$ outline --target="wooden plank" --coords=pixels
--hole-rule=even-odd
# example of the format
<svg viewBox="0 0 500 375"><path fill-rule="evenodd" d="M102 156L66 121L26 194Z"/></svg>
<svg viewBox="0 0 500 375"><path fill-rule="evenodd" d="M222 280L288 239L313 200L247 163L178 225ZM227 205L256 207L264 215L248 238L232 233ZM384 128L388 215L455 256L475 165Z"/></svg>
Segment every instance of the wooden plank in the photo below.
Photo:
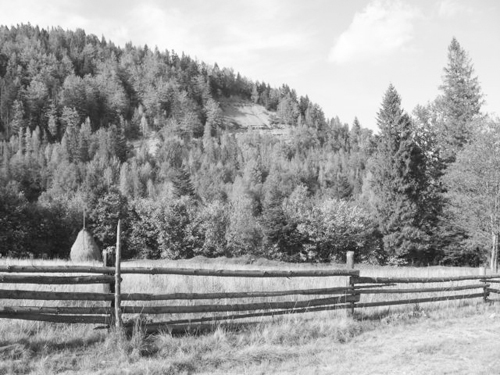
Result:
<svg viewBox="0 0 500 375"><path fill-rule="evenodd" d="M114 294L110 293L98 293L76 292L58 292L44 291L22 290L10 290L0 289L0 299L12 299L35 300L64 300L87 301L110 301L114 300Z"/></svg>
<svg viewBox="0 0 500 375"><path fill-rule="evenodd" d="M94 316L62 315L56 315L33 313L10 313L0 312L0 319L11 319L26 320L47 322L56 323L88 324L109 324L110 319L106 316Z"/></svg>
<svg viewBox="0 0 500 375"><path fill-rule="evenodd" d="M456 295L452 296L434 297L414 299L402 300L389 301L377 302L363 303L359 303L354 306L357 308L363 308L372 307L387 306L396 305L413 304L431 302L435 302L453 300L465 299L469 299L483 297L483 293L472 293L474 294Z"/></svg>
<svg viewBox="0 0 500 375"><path fill-rule="evenodd" d="M500 289L492 288L487 288L486 290L491 293L496 293L500 294Z"/></svg>
<svg viewBox="0 0 500 375"><path fill-rule="evenodd" d="M481 280L482 282L495 283L500 283L500 280Z"/></svg>
<svg viewBox="0 0 500 375"><path fill-rule="evenodd" d="M101 275L103 276L52 276L28 275L30 276L22 275L17 275L5 274L0 276L0 283L25 284L93 284L114 283L115 280L113 276Z"/></svg>
<svg viewBox="0 0 500 375"><path fill-rule="evenodd" d="M213 293L182 293L160 294L130 293L121 295L122 301L146 301L169 300L189 300L212 299L229 299L246 298L269 297L281 296L300 295L342 295L354 292L352 288L339 287L337 288L324 288L314 289L294 290L280 291L258 292L235 292Z"/></svg>
<svg viewBox="0 0 500 375"><path fill-rule="evenodd" d="M286 309L335 304L348 302L357 301L357 296L341 296L328 298L299 301L271 302L267 302L243 304L209 305L179 306L122 306L122 313L135 314L163 314L186 313L219 312L244 311L282 309Z"/></svg>
<svg viewBox="0 0 500 375"><path fill-rule="evenodd" d="M270 278L315 277L351 276L355 276L359 275L359 270L289 270L285 271L281 270L232 270L198 269L174 268L137 267L122 267L121 272L123 274L140 274L157 275L164 274L177 275L200 276L231 277Z"/></svg>
<svg viewBox="0 0 500 375"><path fill-rule="evenodd" d="M105 274L114 275L114 267L90 266L77 266L73 265L69 266L65 265L53 266L40 266L32 265L28 266L8 265L0 265L0 273L86 273Z"/></svg>
<svg viewBox="0 0 500 375"><path fill-rule="evenodd" d="M443 292L476 289L482 289L486 286L483 284L472 284L474 285L456 286L443 287L429 288L425 288L403 289L366 289L368 290L360 289L356 289L356 293L363 294L393 294L416 293Z"/></svg>
<svg viewBox="0 0 500 375"><path fill-rule="evenodd" d="M477 280L487 280L500 277L500 275L491 275L487 276L481 275L469 275L465 276L441 277L417 278L413 277L401 278L393 277L389 278L385 277L356 277L354 281L356 284L371 283L428 283L449 282L454 281Z"/></svg>

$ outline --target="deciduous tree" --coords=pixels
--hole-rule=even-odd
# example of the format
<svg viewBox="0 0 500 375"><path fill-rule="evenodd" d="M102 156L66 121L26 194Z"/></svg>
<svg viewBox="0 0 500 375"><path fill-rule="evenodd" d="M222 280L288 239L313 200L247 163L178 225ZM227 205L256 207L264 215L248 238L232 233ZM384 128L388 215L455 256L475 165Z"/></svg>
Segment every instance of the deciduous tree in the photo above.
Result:
<svg viewBox="0 0 500 375"><path fill-rule="evenodd" d="M457 155L456 162L449 167L444 178L448 191L448 195L451 203L450 207L455 223L467 233L468 237L466 241L473 244L477 251L487 253L486 248L490 248L489 254L490 268L496 272L498 263L498 252L500 229L500 119L495 121L488 120L476 125L480 126L473 141L466 145Z"/></svg>

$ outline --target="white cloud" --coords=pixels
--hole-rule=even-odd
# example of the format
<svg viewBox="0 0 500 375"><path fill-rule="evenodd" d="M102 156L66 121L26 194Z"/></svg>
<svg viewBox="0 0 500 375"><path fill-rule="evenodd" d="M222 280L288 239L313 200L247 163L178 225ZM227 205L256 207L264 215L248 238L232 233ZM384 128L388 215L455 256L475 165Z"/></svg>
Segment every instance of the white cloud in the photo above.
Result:
<svg viewBox="0 0 500 375"><path fill-rule="evenodd" d="M394 1L385 1L373 0L360 12L356 13L348 29L340 35L330 52L329 59L330 61L340 65L355 62L375 60L379 60L389 55L407 44L413 37L413 21L420 16L419 10L398 0Z"/></svg>
<svg viewBox="0 0 500 375"><path fill-rule="evenodd" d="M453 18L459 15L464 14L468 14L472 12L472 9L465 5L458 2L454 0L441 0L438 5L438 13L440 17L447 18Z"/></svg>

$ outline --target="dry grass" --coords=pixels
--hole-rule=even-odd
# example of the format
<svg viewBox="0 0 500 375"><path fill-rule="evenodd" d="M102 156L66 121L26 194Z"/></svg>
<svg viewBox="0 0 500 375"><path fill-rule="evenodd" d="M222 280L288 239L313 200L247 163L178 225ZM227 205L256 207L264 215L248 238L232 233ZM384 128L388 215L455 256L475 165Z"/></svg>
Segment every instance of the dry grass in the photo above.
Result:
<svg viewBox="0 0 500 375"><path fill-rule="evenodd" d="M139 330L127 338L103 330L95 331L92 326L64 325L8 320L0 321L0 374L43 374L64 373L129 374L254 373L341 373L345 374L356 373L410 373L495 373L487 370L498 364L498 359L488 354L488 348L500 350L499 342L492 334L500 328L500 310L498 305L485 304L479 299L459 302L454 301L429 304L375 308L358 312L355 319L347 317L345 311L337 311L284 316L270 320L262 319L259 324L250 326L237 331L218 326L213 332L198 336L173 337L168 333L147 337ZM346 278L249 279L204 277L131 275L125 274L122 291L156 293L246 291L318 288L345 285ZM397 268L360 266L362 276L391 276L406 277L451 276L479 273L477 269L457 268ZM301 265L282 265L258 260L252 264L234 264L233 260L213 260L198 259L199 261L161 262L162 266L177 267L241 269L284 268L288 269L305 268ZM363 302L405 298L397 295L362 296ZM48 290L62 290L57 286L24 285L21 289ZM77 290L100 290L98 286L88 286ZM192 302L168 300L168 304L186 304ZM40 301L22 301L25 305L40 304ZM20 264L17 260L2 260L11 264ZM12 301L0 301L4 305L16 303ZM333 266L318 264L319 269ZM133 265L147 265L143 260ZM161 320L173 317L162 315ZM77 288L65 287L68 291Z"/></svg>

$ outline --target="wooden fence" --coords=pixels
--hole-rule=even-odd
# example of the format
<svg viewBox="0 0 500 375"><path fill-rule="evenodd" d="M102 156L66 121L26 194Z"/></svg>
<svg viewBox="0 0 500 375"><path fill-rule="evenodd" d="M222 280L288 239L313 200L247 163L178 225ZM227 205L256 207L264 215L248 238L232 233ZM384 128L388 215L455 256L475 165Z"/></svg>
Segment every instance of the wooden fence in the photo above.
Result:
<svg viewBox="0 0 500 375"><path fill-rule="evenodd" d="M500 284L500 274L421 278L362 277L359 270L353 269L352 261L348 262L348 269L316 270L224 270L152 267L122 267L118 250L115 266L92 267L88 266L0 266L0 283L17 284L83 285L90 284L104 284L108 287L102 292L92 293L87 292L39 291L19 289L0 289L0 300L14 300L65 301L56 306L24 306L20 305L6 306L0 305L0 318L19 319L61 323L80 323L123 326L128 327L134 324L133 320L122 321L122 316L128 317L132 314L160 316L164 314L187 314L190 318L151 322L146 324L146 331L168 330L174 331L221 321L230 322L239 319L344 309L352 313L356 309L477 298L488 302L490 294L500 294L500 289L496 286ZM121 290L122 276L128 274L159 275L183 275L197 277L282 278L345 277L345 285L325 288L240 292L154 294L150 293L126 293ZM178 300L209 300L210 304L197 304L190 306L170 303ZM435 296L416 298L402 298L397 296L417 293L441 293ZM268 298L266 302L228 303L227 300L243 299L247 301L255 298ZM386 299L369 302L363 301L363 295L383 295ZM300 300L276 300L272 297L311 296ZM464 285L447 285L455 282L469 282ZM123 304L123 300L137 303L132 306ZM149 301L159 301L160 305L149 305ZM420 288L407 284L424 284ZM214 303L213 301L224 299L225 303ZM441 285L424 286L430 283ZM198 316L202 313L212 315Z"/></svg>

